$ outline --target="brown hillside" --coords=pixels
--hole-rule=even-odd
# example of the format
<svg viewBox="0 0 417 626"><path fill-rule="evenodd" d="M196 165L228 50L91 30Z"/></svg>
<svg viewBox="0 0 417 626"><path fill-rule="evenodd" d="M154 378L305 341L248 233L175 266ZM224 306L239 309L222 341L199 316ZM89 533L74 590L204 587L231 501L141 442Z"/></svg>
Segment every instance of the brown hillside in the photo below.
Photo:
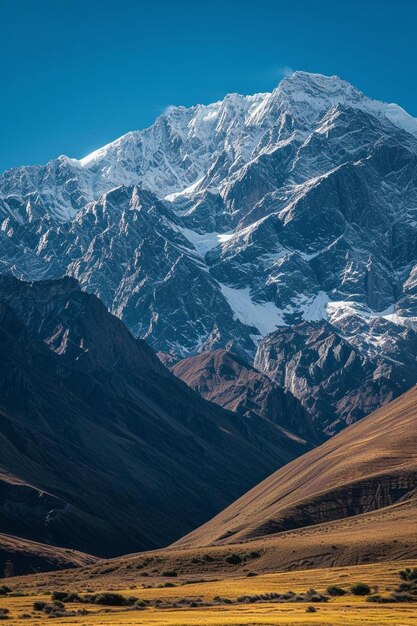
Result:
<svg viewBox="0 0 417 626"><path fill-rule="evenodd" d="M89 565L100 562L96 557L74 550L56 547L27 540L7 534L0 534L0 577L4 578L12 576L37 572L45 572L60 569L65 569Z"/></svg>
<svg viewBox="0 0 417 626"><path fill-rule="evenodd" d="M267 376L248 364L239 356L223 349L212 351L206 351L182 360L172 366L171 371L179 378L205 398L229 410L248 417L258 414L287 431L314 443L322 441L317 434L309 415L300 402L292 393L281 388Z"/></svg>
<svg viewBox="0 0 417 626"><path fill-rule="evenodd" d="M177 546L200 546L221 543L232 543L355 516L403 502L410 502L410 511L416 511L417 462L417 391L415 387L404 395L305 455L280 469L210 521L178 542ZM409 519L411 524L414 515L410 512ZM392 529L394 539L395 525Z"/></svg>

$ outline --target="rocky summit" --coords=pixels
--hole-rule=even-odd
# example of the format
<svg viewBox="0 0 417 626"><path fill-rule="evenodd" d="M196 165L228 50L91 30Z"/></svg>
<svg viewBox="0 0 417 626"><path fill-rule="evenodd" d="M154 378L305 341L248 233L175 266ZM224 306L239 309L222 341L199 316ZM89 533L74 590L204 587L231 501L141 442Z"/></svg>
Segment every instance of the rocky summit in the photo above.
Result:
<svg viewBox="0 0 417 626"><path fill-rule="evenodd" d="M176 361L208 350L225 348L252 363L302 402L325 432L331 433L398 395L417 381L415 360L417 304L417 121L396 105L374 101L340 78L297 72L281 81L274 91L250 96L230 94L216 104L171 108L145 130L131 132L80 160L62 156L46 165L9 169L0 178L0 269L24 280L54 279L66 274L78 279L83 289L100 297L110 311L123 320L133 334ZM286 365L272 353L279 347L289 357ZM309 357L300 354L300 342L308 344ZM332 383L321 386L321 375Z"/></svg>

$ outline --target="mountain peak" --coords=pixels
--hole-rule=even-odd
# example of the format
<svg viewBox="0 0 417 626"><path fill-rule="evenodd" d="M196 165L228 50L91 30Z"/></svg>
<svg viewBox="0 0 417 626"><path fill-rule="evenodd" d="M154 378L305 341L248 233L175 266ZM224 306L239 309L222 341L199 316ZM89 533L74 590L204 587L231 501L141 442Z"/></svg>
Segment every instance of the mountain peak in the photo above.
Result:
<svg viewBox="0 0 417 626"><path fill-rule="evenodd" d="M79 161L85 175L94 177L92 187L96 196L114 186L140 183L160 197L172 199L191 190L218 189L220 179L224 180L228 173L234 172L243 167L265 149L265 141L270 151L276 145L277 139L271 140L275 133L273 129L281 115L289 114L298 129L304 132L312 132L319 117L329 109L339 104L362 109L373 116L381 117L407 132L417 135L417 121L396 105L375 101L365 96L359 89L337 76L329 76L297 70L289 77L284 78L271 93L260 93L252 95L228 94L220 101L205 105L200 104L189 108L171 106L157 118L152 126L140 131L132 131L86 156Z"/></svg>
<svg viewBox="0 0 417 626"><path fill-rule="evenodd" d="M286 76L281 80L279 84L291 85L298 84L312 85L326 89L331 90L351 88L355 89L349 82L342 79L337 75L325 75L323 74L298 70L293 72L290 76Z"/></svg>
<svg viewBox="0 0 417 626"><path fill-rule="evenodd" d="M328 76L316 73L312 73L301 71L296 71L291 76L283 78L274 91L273 95L280 100L288 100L294 105L301 105L307 103L312 110L322 111L337 104L343 104L348 103L354 106L362 106L368 100L364 94L350 83L342 79L336 75Z"/></svg>

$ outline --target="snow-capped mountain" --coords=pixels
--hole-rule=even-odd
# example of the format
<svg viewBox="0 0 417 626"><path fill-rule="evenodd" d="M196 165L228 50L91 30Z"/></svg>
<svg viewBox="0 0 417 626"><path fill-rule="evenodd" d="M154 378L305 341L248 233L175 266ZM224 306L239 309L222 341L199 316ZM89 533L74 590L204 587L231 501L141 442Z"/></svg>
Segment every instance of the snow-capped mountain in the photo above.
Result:
<svg viewBox="0 0 417 626"><path fill-rule="evenodd" d="M291 78L285 78L272 93L264 93L248 96L229 94L221 101L208 105L198 105L190 108L172 107L145 130L131 132L80 160L62 156L44 166L27 166L6 171L1 178L1 196L17 203L29 202L41 212L48 212L61 222L69 219L83 206L116 186L140 184L160 197L172 200L181 196L189 197L205 191L227 196L226 190L234 184L259 157L279 150L283 158L290 150L289 146L303 147L318 134L327 133L332 119L338 115L338 109L346 107L353 111L361 111L384 124L388 123L417 137L417 120L395 104L387 104L369 99L351 85L335 76L329 77L297 71ZM314 172L308 172L293 178L303 181ZM326 171L323 166L318 166L318 173ZM234 221L242 219L240 215L234 215ZM277 181L271 181L273 187L277 187Z"/></svg>
<svg viewBox="0 0 417 626"><path fill-rule="evenodd" d="M233 350L253 358L262 337L302 324L323 321L361 356L372 363L373 376L392 378L397 362L410 364L398 346L414 340L417 314L417 121L396 105L374 101L340 78L298 72L282 81L273 92L247 96L231 94L215 104L172 108L158 118L149 129L131 132L80 160L61 157L45 165L12 169L0 176L0 258L2 269L24 279L54 278L66 273L78 278L84 288L97 294L134 332L160 351L181 358L209 348L233 346ZM409 373L394 384L410 384Z"/></svg>

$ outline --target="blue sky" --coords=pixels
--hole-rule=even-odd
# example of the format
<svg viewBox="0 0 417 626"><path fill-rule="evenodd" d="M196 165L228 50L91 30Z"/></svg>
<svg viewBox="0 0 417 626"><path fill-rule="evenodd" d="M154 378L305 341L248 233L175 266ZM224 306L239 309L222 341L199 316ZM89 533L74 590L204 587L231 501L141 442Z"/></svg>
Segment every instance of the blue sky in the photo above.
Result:
<svg viewBox="0 0 417 626"><path fill-rule="evenodd" d="M1 27L0 170L24 164L42 163L61 154L79 157L131 130L147 127L168 105L206 103L222 98L228 92L251 93L270 90L280 81L285 67L342 76L372 97L397 102L417 117L417 55L415 41L417 29L417 2L408 0L386 1L382 0L250 0L174 0L170 1L112 0L0 0L0 21Z"/></svg>

